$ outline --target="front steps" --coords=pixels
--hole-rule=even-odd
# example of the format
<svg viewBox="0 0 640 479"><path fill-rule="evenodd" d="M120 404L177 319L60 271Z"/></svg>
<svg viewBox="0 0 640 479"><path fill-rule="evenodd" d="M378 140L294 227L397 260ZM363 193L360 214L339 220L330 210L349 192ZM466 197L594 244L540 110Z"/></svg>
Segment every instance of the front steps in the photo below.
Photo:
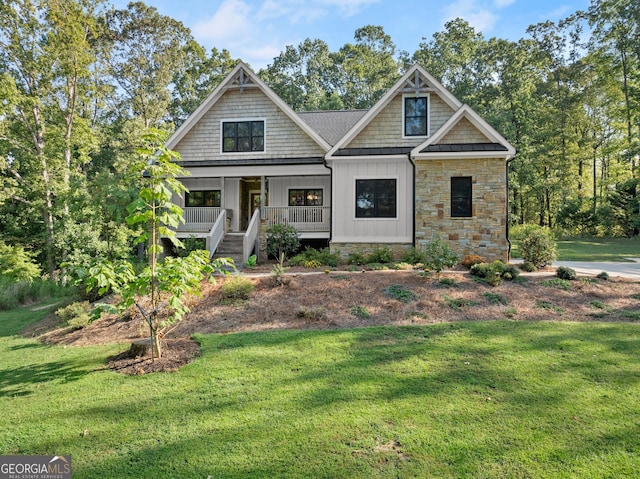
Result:
<svg viewBox="0 0 640 479"><path fill-rule="evenodd" d="M213 258L230 258L234 261L236 268L241 268L243 265L243 240L245 233L243 232L239 232L237 233L226 233L222 241L214 253Z"/></svg>

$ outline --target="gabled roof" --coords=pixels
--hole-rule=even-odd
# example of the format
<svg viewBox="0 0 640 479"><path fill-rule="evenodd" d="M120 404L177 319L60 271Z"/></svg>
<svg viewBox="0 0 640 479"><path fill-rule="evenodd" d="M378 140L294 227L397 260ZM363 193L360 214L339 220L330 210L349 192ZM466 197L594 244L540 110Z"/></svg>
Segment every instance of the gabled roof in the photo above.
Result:
<svg viewBox="0 0 640 479"><path fill-rule="evenodd" d="M297 112L298 114L308 125L328 142L332 146L336 144L367 112L367 110L338 110L332 111Z"/></svg>
<svg viewBox="0 0 640 479"><path fill-rule="evenodd" d="M239 62L231 72L213 91L174 133L166 142L167 148L173 149L229 89L259 88L274 104L322 148L327 151L331 148L330 144L295 113L293 109L289 106L270 88L243 62Z"/></svg>
<svg viewBox="0 0 640 479"><path fill-rule="evenodd" d="M332 156L339 150L343 149L380 113L399 92L406 88L419 90L420 89L426 87L432 92L436 94L453 110L459 109L462 105L460 101L456 98L422 67L416 64L404 74L400 80L391 88L387 92L348 132L333 147L329 152L328 156Z"/></svg>
<svg viewBox="0 0 640 479"><path fill-rule="evenodd" d="M411 158L416 159L443 158L450 157L463 158L467 156L475 158L484 157L503 157L507 159L515 155L515 148L501 135L472 109L467 105L462 105L436 133L411 151ZM487 142L479 143L451 144L438 144L442 139L465 118L483 135L487 138Z"/></svg>

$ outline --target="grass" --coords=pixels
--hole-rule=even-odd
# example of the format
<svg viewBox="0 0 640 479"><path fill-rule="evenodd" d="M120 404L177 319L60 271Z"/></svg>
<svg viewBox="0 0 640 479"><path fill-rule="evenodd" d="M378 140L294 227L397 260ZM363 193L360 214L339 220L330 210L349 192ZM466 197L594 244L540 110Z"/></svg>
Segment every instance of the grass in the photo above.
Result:
<svg viewBox="0 0 640 479"><path fill-rule="evenodd" d="M628 258L635 258L640 257L640 239L636 238L570 238L556 241L558 252L558 260L567 261L575 261L598 262L604 261L619 262L628 262ZM512 257L519 258L519 251L517 243L514 242L512 250Z"/></svg>
<svg viewBox="0 0 640 479"><path fill-rule="evenodd" d="M635 324L490 321L331 331L285 331L198 336L202 346L201 358L177 372L133 377L113 373L102 367L108 356L122 349L117 346L80 348L44 346L34 340L14 336L24 325L47 312L24 309L0 314L0 450L4 454L72 454L74 477L279 478L500 478L507 477L566 478L635 477L640 464L640 384L640 335Z"/></svg>

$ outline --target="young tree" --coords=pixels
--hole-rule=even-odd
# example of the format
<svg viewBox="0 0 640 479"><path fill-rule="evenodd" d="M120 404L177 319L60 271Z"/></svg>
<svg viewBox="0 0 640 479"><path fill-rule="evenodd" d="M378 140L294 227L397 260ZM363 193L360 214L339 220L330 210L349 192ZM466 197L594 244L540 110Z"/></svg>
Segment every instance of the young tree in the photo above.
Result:
<svg viewBox="0 0 640 479"><path fill-rule="evenodd" d="M162 339L167 333L189 310L184 298L190 294L199 294L201 280L215 269L232 263L227 258L209 263L209 252L201 250L194 251L184 258L161 257L162 250L161 237L167 238L177 247L183 246L176 236L175 230L183 220L182 209L172 202L173 194L180 195L187 190L177 178L189 174L177 163L180 155L163 147L167 136L158 130L150 130L143 138L145 145L137 150L141 160L138 164L139 172L144 175L144 181L136 199L128 206L129 215L126 221L132 225L141 227L136 242L148 244L148 265L138 273L132 263L127 260L111 261L107 259L100 260L88 270L87 284L88 290L97 288L100 295L112 291L120 297L117 306L99 305L98 314L103 311L120 312L136 305L147 321L153 350L153 358L162 356ZM144 310L138 300L143 297L149 297L149 311Z"/></svg>

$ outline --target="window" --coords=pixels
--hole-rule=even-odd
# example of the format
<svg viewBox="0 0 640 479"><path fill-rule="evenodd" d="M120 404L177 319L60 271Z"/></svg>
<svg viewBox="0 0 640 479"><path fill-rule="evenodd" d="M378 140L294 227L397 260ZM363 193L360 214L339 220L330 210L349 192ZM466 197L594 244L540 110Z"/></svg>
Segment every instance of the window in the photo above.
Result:
<svg viewBox="0 0 640 479"><path fill-rule="evenodd" d="M289 206L323 206L323 189L289 189Z"/></svg>
<svg viewBox="0 0 640 479"><path fill-rule="evenodd" d="M248 121L226 122L222 122L223 142L223 152L241 152L264 151L264 134L265 130L264 125L265 121Z"/></svg>
<svg viewBox="0 0 640 479"><path fill-rule="evenodd" d="M451 177L451 217L472 217L472 177Z"/></svg>
<svg viewBox="0 0 640 479"><path fill-rule="evenodd" d="M397 179L358 179L356 182L356 218L396 218L396 203Z"/></svg>
<svg viewBox="0 0 640 479"><path fill-rule="evenodd" d="M208 190L206 191L191 191L186 193L185 202L185 207L220 207L221 203L221 194L220 190Z"/></svg>
<svg viewBox="0 0 640 479"><path fill-rule="evenodd" d="M409 137L416 136L420 136L424 137L428 136L428 113L429 97L427 96L416 97L406 96L404 99L404 136Z"/></svg>

